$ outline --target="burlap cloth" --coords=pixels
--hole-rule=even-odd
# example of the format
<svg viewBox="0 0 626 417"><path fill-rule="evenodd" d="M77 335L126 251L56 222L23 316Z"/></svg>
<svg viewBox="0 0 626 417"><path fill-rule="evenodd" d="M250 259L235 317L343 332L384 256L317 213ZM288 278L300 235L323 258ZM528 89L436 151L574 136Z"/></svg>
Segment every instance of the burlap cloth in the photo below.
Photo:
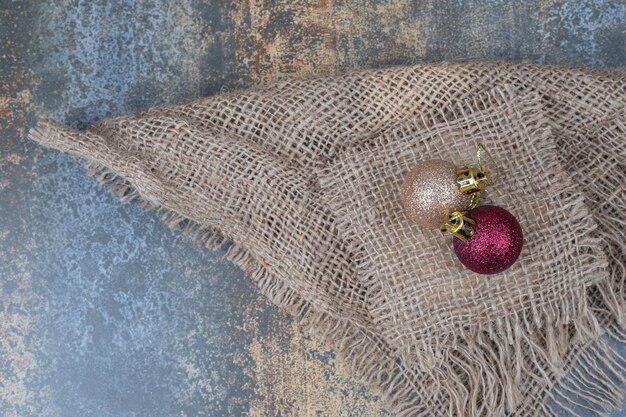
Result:
<svg viewBox="0 0 626 417"><path fill-rule="evenodd" d="M176 107L150 109L140 114L107 120L80 132L43 120L29 136L44 145L85 157L90 173L124 198L162 211L167 224L178 226L212 249L228 244L227 257L242 267L272 301L290 311L306 327L329 342L357 376L387 399L391 410L399 416L550 416L590 409L600 413L620 404L626 364L601 337L605 333L624 341L626 253L626 71L606 71L500 63L473 63L403 67L356 72L336 77L285 81L253 90L211 97ZM467 270L454 258L450 237L411 224L402 213L399 188L404 175L418 160L440 158L460 164L472 161L477 142L482 142L496 158L503 175L485 201L500 205L516 215L525 231L525 246L518 262L507 272L483 277Z"/></svg>

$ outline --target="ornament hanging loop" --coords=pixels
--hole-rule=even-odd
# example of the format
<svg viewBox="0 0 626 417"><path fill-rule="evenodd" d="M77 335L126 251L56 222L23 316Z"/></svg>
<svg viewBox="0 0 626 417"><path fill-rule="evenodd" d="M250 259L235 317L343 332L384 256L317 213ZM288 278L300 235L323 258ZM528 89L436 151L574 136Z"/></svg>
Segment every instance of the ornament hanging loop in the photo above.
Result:
<svg viewBox="0 0 626 417"><path fill-rule="evenodd" d="M491 173L484 164L482 160L482 154L484 153L493 169L495 172L495 176L491 176L486 185L487 186L491 186L495 184L499 178L500 174L499 166L493 157L490 153L482 143L478 143L476 146L477 163L478 163L479 172L487 173Z"/></svg>
<svg viewBox="0 0 626 417"><path fill-rule="evenodd" d="M472 195L468 210L470 210L476 207L481 193L486 192L487 187L494 185L499 176L499 168L494 159L482 143L478 143L476 147L476 156L477 164L472 166L466 166L456 170L456 180L460 192L464 194L470 194ZM483 153L495 171L495 176L492 175L492 171L483 163Z"/></svg>

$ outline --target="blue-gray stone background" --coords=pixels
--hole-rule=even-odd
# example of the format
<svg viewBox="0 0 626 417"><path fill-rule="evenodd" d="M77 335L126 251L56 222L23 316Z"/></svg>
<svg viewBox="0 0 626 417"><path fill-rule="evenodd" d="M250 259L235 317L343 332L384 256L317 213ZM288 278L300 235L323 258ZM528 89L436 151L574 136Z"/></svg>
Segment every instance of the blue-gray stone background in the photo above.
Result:
<svg viewBox="0 0 626 417"><path fill-rule="evenodd" d="M365 392L324 344L304 336L285 314L267 302L235 266L166 227L153 212L123 203L86 175L80 160L32 144L24 137L39 113L79 128L103 118L262 83L286 76L335 73L349 69L434 61L489 58L608 67L626 66L626 2L605 0L457 1L388 1L328 0L279 2L267 0L177 0L0 0L0 416L118 416L387 416L379 399ZM612 415L626 415L625 406Z"/></svg>

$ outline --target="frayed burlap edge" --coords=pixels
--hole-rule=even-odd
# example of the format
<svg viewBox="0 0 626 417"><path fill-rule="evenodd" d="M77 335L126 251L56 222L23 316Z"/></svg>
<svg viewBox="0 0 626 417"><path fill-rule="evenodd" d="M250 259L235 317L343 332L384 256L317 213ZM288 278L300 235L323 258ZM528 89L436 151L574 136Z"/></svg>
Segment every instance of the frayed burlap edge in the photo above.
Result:
<svg viewBox="0 0 626 417"><path fill-rule="evenodd" d="M123 201L135 204L143 208L155 210L163 222L170 228L179 230L199 245L218 251L223 251L223 257L239 266L269 300L291 315L302 328L336 352L337 357L345 362L357 378L362 383L374 394L379 395L398 416L412 416L428 412L419 401L419 392L423 392L423 388L416 385L413 376L395 359L391 356L384 342L376 335L361 327L357 327L350 320L341 320L327 313L316 311L309 303L271 274L266 269L247 249L224 234L216 227L201 225L173 211L155 204L151 201L144 199L135 187L125 178L96 162L87 160L85 166L88 174ZM51 121L41 120L38 125L29 132L30 139L54 148L51 138L62 133L65 128ZM69 148L61 150L81 156Z"/></svg>

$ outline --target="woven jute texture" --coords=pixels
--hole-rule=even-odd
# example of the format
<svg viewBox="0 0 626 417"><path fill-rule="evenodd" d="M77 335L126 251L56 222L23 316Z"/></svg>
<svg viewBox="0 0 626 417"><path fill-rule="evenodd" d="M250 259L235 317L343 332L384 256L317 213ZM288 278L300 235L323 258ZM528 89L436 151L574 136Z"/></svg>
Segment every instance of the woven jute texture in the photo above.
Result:
<svg viewBox="0 0 626 417"><path fill-rule="evenodd" d="M608 71L489 62L402 67L356 72L334 77L288 80L251 90L206 98L182 106L154 108L139 114L106 120L80 132L43 119L29 136L44 145L86 158L89 172L123 199L162 211L164 220L211 248L227 247L226 256L239 265L272 301L288 310L306 328L330 344L361 380L387 400L391 411L398 416L556 416L591 409L599 414L621 404L626 364L601 337L605 334L624 342L626 253L626 71ZM483 201L503 206L518 218L525 234L525 246L518 262L504 273L482 277L463 268L454 256L449 236L411 224L403 215L399 187L406 172L420 160L439 158L461 165L474 161L477 142L487 146L503 173Z"/></svg>

